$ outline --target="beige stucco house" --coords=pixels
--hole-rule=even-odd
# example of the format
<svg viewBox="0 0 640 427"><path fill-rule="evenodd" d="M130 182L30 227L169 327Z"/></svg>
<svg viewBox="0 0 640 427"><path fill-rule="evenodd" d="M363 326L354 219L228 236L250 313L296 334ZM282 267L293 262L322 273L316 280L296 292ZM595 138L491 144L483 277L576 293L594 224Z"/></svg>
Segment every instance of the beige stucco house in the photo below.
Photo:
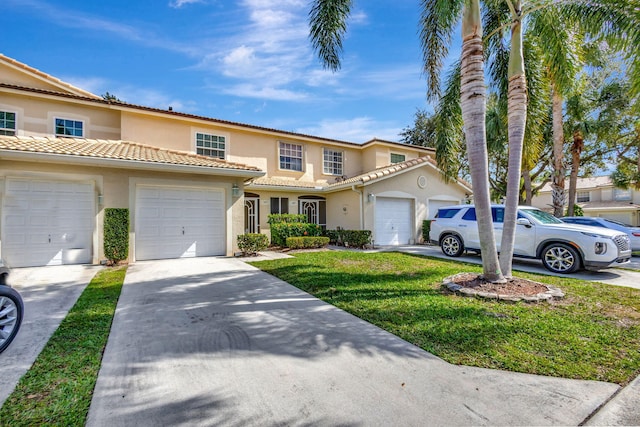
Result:
<svg viewBox="0 0 640 427"><path fill-rule="evenodd" d="M585 216L602 217L635 226L640 226L640 192L633 189L621 189L614 186L609 176L599 176L601 177L578 178L576 188L576 204L582 208ZM552 205L551 184L547 183L532 200L532 205L542 209L549 209Z"/></svg>
<svg viewBox="0 0 640 427"><path fill-rule="evenodd" d="M246 232L270 233L266 217L271 213L304 213L309 220L327 228L370 229L376 246L418 242L422 220L432 218L439 206L462 202L472 193L469 185L459 180L444 184L430 149L375 139L362 144L305 135L177 112L106 100L0 54L0 255L11 267L76 263L99 263L103 258L103 229L104 207L128 208L130 213L130 263L138 260L235 254L237 236Z"/></svg>

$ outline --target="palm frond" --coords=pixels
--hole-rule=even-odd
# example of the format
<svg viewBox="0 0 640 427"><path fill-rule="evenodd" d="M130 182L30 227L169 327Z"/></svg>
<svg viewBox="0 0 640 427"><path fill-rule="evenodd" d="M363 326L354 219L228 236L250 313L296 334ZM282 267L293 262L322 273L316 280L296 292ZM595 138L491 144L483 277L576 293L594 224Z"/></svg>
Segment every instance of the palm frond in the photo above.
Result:
<svg viewBox="0 0 640 427"><path fill-rule="evenodd" d="M452 67L447 77L445 84L445 90L436 109L434 120L435 120L435 137L436 159L437 163L442 171L445 182L457 177L461 164L462 151L464 146L463 139L463 126L462 115L460 105L460 63L456 62Z"/></svg>
<svg viewBox="0 0 640 427"><path fill-rule="evenodd" d="M427 98L431 100L436 99L440 96L440 78L442 67L447 56L453 33L460 19L464 0L421 0L422 8L420 19L419 34L421 43L423 60L423 70L427 83Z"/></svg>
<svg viewBox="0 0 640 427"><path fill-rule="evenodd" d="M352 0L314 0L309 14L310 36L313 48L323 63L323 66L333 71L337 71L341 65L342 42L347 28L347 20L350 14Z"/></svg>

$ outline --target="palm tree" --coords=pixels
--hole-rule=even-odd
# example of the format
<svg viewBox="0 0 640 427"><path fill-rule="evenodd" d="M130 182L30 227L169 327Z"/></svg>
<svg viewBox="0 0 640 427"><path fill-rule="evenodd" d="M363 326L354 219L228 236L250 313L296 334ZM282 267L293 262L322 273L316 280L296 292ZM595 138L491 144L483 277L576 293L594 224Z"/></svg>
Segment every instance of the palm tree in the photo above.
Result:
<svg viewBox="0 0 640 427"><path fill-rule="evenodd" d="M500 270L491 214L488 174L488 162L485 127L486 101L486 89L484 79L484 57L482 35L481 9L479 0L450 0L445 3L434 1L423 1L421 17L421 38L425 72L428 87L427 96L432 99L440 95L440 70L447 54L453 32L462 16L462 47L460 75L460 103L472 183L474 187L474 195L482 255L484 278L494 282L503 282L504 278ZM335 71L339 69L343 38L346 31L346 22L349 16L352 0L313 0L310 15L310 35L313 46L325 67Z"/></svg>

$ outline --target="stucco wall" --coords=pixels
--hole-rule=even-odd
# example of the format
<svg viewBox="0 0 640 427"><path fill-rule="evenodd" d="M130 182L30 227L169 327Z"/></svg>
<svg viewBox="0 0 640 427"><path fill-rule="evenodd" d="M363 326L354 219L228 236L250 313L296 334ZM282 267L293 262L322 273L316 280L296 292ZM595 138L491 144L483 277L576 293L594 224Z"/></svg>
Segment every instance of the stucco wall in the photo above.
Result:
<svg viewBox="0 0 640 427"><path fill-rule="evenodd" d="M364 228L373 231L375 240L375 198L384 197L412 199L414 208L415 218L413 237L417 243L421 240L422 221L428 218L429 204L429 199L448 200L453 204L464 203L467 190L456 184L445 184L440 175L433 167L427 165L399 175L394 176L365 187L365 224ZM423 189L419 183L419 179L422 175L426 181ZM370 203L367 196L370 192L374 196L374 200Z"/></svg>
<svg viewBox="0 0 640 427"><path fill-rule="evenodd" d="M103 229L104 207L129 208L131 212L130 261L134 261L135 249L135 184L141 184L217 188L224 190L226 202L226 211L224 220L226 225L227 246L226 253L231 256L236 250L237 235L244 233L243 201L241 197L233 197L231 188L234 183L242 189L242 181L232 178L193 174L183 174L123 169L29 162L0 160L0 193L3 193L5 177L20 177L85 182L92 182L95 187L95 207L96 217L93 241L93 262L97 263L104 258L103 245ZM98 195L102 195L102 204L98 203ZM2 215L0 203L0 219Z"/></svg>
<svg viewBox="0 0 640 427"><path fill-rule="evenodd" d="M83 104L76 102L66 102L19 95L5 94L0 99L0 110L17 112L16 135L21 136L55 136L54 122L55 118L78 120L84 122L84 137L95 139L120 139L120 116L119 112L96 106L90 103Z"/></svg>

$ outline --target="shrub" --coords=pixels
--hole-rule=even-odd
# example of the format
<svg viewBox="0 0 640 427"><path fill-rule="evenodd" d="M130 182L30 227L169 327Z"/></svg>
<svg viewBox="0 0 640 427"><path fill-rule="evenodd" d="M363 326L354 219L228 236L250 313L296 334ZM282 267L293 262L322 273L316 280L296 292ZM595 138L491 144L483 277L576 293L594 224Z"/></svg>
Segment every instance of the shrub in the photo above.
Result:
<svg viewBox="0 0 640 427"><path fill-rule="evenodd" d="M285 223L308 223L306 215L302 214L268 214L268 224Z"/></svg>
<svg viewBox="0 0 640 427"><path fill-rule="evenodd" d="M429 236L431 224L431 220L423 220L422 225L422 238L424 243L428 243L430 240Z"/></svg>
<svg viewBox="0 0 640 427"><path fill-rule="evenodd" d="M129 209L125 208L104 208L104 252L106 257L112 264L116 264L120 261L124 260L128 258L129 240Z"/></svg>
<svg viewBox="0 0 640 427"><path fill-rule="evenodd" d="M329 239L329 244L333 244L334 245L338 244L340 240L339 231L337 230L323 230L323 235Z"/></svg>
<svg viewBox="0 0 640 427"><path fill-rule="evenodd" d="M321 236L322 232L322 228L319 225L307 223L295 222L289 223L284 222L280 223L271 223L271 244L278 246L286 246L286 240L288 237Z"/></svg>
<svg viewBox="0 0 640 427"><path fill-rule="evenodd" d="M329 244L329 238L322 236L304 236L302 237L288 237L286 240L286 246L292 249L305 249L320 248L325 246Z"/></svg>
<svg viewBox="0 0 640 427"><path fill-rule="evenodd" d="M584 216L584 213L583 208L576 204L574 206L574 212L573 216ZM569 214L568 210L566 211L565 212L565 216L568 216Z"/></svg>
<svg viewBox="0 0 640 427"><path fill-rule="evenodd" d="M346 246L359 248L363 248L370 244L371 244L371 230L349 230L339 229L337 230L325 230L324 235L329 238L330 243Z"/></svg>
<svg viewBox="0 0 640 427"><path fill-rule="evenodd" d="M346 246L359 248L363 248L371 243L371 234L372 234L370 230L339 230L338 233L339 233L341 242Z"/></svg>
<svg viewBox="0 0 640 427"><path fill-rule="evenodd" d="M238 248L242 251L243 255L254 255L258 252L267 249L268 245L268 238L266 235L258 233L247 233L249 234L237 235L237 242Z"/></svg>

